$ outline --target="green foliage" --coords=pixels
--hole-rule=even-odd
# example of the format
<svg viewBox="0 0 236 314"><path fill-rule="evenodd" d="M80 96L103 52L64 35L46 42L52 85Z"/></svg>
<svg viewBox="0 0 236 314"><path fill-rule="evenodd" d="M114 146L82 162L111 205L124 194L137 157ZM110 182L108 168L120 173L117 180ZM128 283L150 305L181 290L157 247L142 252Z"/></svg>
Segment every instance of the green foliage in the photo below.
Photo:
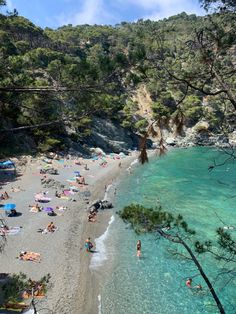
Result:
<svg viewBox="0 0 236 314"><path fill-rule="evenodd" d="M218 228L217 231L218 240L217 238L218 243L220 246L221 247L229 253L231 257L236 256L236 243L234 239L233 239L231 235L222 228Z"/></svg>
<svg viewBox="0 0 236 314"><path fill-rule="evenodd" d="M148 121L145 119L140 119L142 120L137 121L134 126L135 128L136 129L141 132L144 132L146 129L148 125Z"/></svg>
<svg viewBox="0 0 236 314"><path fill-rule="evenodd" d="M131 224L132 228L138 233L145 232L154 232L158 229L168 228L172 229L177 228L186 232L190 234L195 234L195 231L189 228L188 225L181 215L174 216L173 214L163 210L161 206L157 208L147 208L141 205L135 204L131 204L123 208L119 213L120 217L126 222Z"/></svg>
<svg viewBox="0 0 236 314"><path fill-rule="evenodd" d="M200 2L202 5L207 11L211 9L211 8L222 11L231 11L235 12L236 10L236 5L235 0L200 0Z"/></svg>
<svg viewBox="0 0 236 314"><path fill-rule="evenodd" d="M61 141L57 139L53 138L46 137L44 141L40 143L39 143L38 148L41 152L54 151L52 150L58 149L61 145Z"/></svg>
<svg viewBox="0 0 236 314"><path fill-rule="evenodd" d="M197 123L201 118L203 114L203 110L200 97L194 95L190 95L186 97L181 105L181 107L187 120L187 122L189 125L193 125Z"/></svg>
<svg viewBox="0 0 236 314"><path fill-rule="evenodd" d="M207 90L219 88L216 78L209 79L209 71L207 71L208 59L215 59L215 69L229 74L224 81L230 87L233 83L233 76L231 75L232 63L231 49L235 43L235 20L233 14L215 15L205 18L184 13L156 22L140 20L136 23L122 23L115 26L83 25L74 27L70 25L61 27L55 30L49 28L41 29L23 17L14 15L0 17L0 87L12 86L38 88L46 86L53 88L64 87L71 90L64 93L17 93L1 92L0 111L0 123L3 129L37 125L62 120L60 127L46 126L39 130L29 129L28 133L42 151L63 145L65 137L72 135L66 131L72 128L74 140L83 141L91 132L91 119L96 115L119 120L122 125L142 133L148 123L137 115L138 104L131 101L132 95L141 82L146 87L153 101L152 107L155 117L163 126L168 124L173 114L177 112L178 102L186 92L186 85L181 81L178 85L165 69L184 79L190 79L199 86L204 85ZM217 104L213 98L208 101L212 111L206 112L202 105L203 94L189 89L181 108L187 124L192 125L199 121L204 114L208 120L212 129L217 129L217 124L222 121L223 101L218 97ZM194 31L207 33L204 38L212 43L208 52L204 54L198 49L188 49L193 46ZM1 149L5 149L6 138L0 142ZM7 137L7 132L0 136ZM177 120L183 122L179 115Z"/></svg>
<svg viewBox="0 0 236 314"><path fill-rule="evenodd" d="M2 289L3 293L3 297L4 303L13 302L18 302L22 300L22 293L29 290L30 294L31 293L31 289L34 288L34 283L31 279L27 278L27 276L21 272L18 274L13 274L9 279L3 286ZM46 294L47 290L49 284L50 278L50 274L47 274L47 275L40 279L37 283L42 285L42 291Z"/></svg>
<svg viewBox="0 0 236 314"><path fill-rule="evenodd" d="M171 110L166 106L162 103L158 102L153 102L151 107L154 113L154 118L169 118L170 116Z"/></svg>

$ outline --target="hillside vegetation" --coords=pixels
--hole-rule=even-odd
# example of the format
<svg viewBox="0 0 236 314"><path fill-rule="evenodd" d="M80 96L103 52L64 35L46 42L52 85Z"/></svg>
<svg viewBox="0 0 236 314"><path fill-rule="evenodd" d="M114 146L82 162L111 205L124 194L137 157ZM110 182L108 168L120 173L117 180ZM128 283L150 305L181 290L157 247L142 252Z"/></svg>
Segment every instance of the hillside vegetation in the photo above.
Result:
<svg viewBox="0 0 236 314"><path fill-rule="evenodd" d="M224 14L217 14L201 17L184 13L160 21L140 20L135 23L124 23L114 26L85 25L79 26L66 25L55 30L49 28L41 29L28 20L16 14L0 15L0 149L2 155L11 153L13 147L15 152L25 150L44 151L70 148L72 142L85 144L91 135L93 117L109 119L138 134L143 134L154 118L159 127L174 125L177 132L181 124L192 126L203 119L208 122L210 131L220 132L226 121L231 133L234 129L234 104L228 93L235 94L235 14L228 12Z"/></svg>

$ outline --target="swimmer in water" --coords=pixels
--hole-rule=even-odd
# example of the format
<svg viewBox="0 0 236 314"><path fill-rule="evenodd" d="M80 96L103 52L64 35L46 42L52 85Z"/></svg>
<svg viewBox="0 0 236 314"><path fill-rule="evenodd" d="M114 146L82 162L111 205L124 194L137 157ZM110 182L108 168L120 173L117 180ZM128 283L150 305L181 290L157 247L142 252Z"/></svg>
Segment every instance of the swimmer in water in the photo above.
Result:
<svg viewBox="0 0 236 314"><path fill-rule="evenodd" d="M186 282L186 286L190 288L192 288L192 278L189 278Z"/></svg>
<svg viewBox="0 0 236 314"><path fill-rule="evenodd" d="M189 288L193 288L202 290L202 286L200 284L193 287L192 284L192 278L189 278L186 282L186 286Z"/></svg>
<svg viewBox="0 0 236 314"><path fill-rule="evenodd" d="M138 240L136 245L137 253L136 252L137 257L141 257L141 242L142 241Z"/></svg>

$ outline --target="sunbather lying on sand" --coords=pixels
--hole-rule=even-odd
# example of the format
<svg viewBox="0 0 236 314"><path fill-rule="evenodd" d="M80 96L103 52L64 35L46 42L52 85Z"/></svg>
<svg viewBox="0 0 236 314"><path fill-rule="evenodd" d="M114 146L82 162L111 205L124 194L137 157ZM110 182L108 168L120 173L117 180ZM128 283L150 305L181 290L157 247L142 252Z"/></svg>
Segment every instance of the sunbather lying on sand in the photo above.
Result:
<svg viewBox="0 0 236 314"><path fill-rule="evenodd" d="M10 235L14 235L20 232L20 229L23 227L9 227L6 225L2 225L0 228L0 234L1 236Z"/></svg>
<svg viewBox="0 0 236 314"><path fill-rule="evenodd" d="M36 204L30 205L29 204L30 210L30 212L36 212L34 213L39 212L42 210L42 206L41 208L37 202Z"/></svg>
<svg viewBox="0 0 236 314"><path fill-rule="evenodd" d="M20 260L27 261L39 262L41 261L41 257L39 253L32 252L22 251L21 253L20 251L19 257L16 258L19 258Z"/></svg>

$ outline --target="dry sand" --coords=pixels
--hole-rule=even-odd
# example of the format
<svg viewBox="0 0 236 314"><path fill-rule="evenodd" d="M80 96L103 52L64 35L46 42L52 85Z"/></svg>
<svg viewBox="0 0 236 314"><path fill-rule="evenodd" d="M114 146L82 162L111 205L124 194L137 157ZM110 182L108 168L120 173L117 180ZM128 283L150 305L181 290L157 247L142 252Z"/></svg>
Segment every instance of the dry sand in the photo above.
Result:
<svg viewBox="0 0 236 314"><path fill-rule="evenodd" d="M31 161L26 168L24 175L14 182L4 185L3 189L7 191L12 198L4 203L15 203L18 211L23 214L18 217L6 218L3 212L2 216L6 219L8 226L22 226L20 233L16 235L7 237L7 244L4 254L0 255L1 265L1 272L12 273L22 272L31 278L37 280L47 273L51 273L51 286L46 297L38 305L39 310L45 308L38 313L49 313L64 314L89 314L98 313L98 284L89 268L91 255L85 252L84 245L85 239L90 236L92 241L104 233L111 215L110 211L99 212L95 223L87 223L87 201L79 192L71 197L77 201L63 200L55 197L55 188L42 188L39 172L39 168L44 164L39 158ZM88 184L83 190L88 190L92 193L89 199L90 204L97 199L103 199L105 192L105 187L110 184L115 185L124 173L129 165L137 156L133 155L120 160L108 159L108 165L104 168L99 165L101 161L83 161L88 164L89 170L84 170L84 166L75 165L73 160L68 160L63 163L53 160L53 166L58 168L60 174L47 176L61 182L67 189L69 185L66 179L74 177L74 170L79 170ZM57 217L49 217L45 212L33 213L29 212L29 205L34 203L34 194L41 191L48 191L47 196L52 197L52 201L46 205L51 207L62 206L69 207L63 212L58 212ZM42 257L42 263L26 262L16 259L20 251L31 251L40 253ZM36 232L40 228L45 228L51 220L59 229L52 234L43 234ZM9 192L12 186L16 187L20 186L24 191L16 192ZM121 160L122 168L118 167Z"/></svg>

